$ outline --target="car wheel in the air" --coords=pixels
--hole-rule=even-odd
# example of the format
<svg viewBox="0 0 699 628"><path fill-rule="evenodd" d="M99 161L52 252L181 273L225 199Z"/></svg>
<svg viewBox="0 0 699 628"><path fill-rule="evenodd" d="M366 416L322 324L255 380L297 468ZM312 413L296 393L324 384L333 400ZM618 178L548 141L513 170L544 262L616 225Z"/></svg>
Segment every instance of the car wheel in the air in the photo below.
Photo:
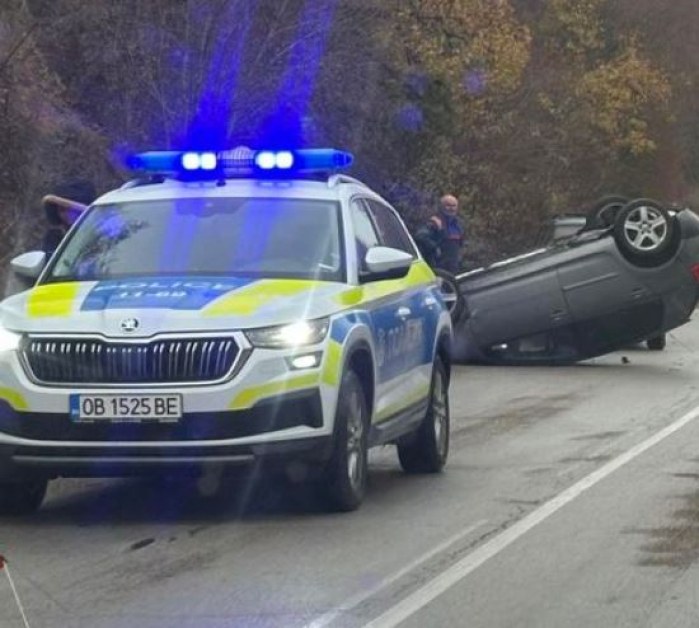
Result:
<svg viewBox="0 0 699 628"><path fill-rule="evenodd" d="M622 254L633 263L645 266L659 265L669 260L679 247L679 232L674 217L670 215L666 209L657 202L649 199L637 199L627 204L616 216L613 232L615 240Z"/></svg>
<svg viewBox="0 0 699 628"><path fill-rule="evenodd" d="M603 229L612 227L614 225L616 216L621 209L629 202L628 198L617 195L610 195L601 198L592 207L588 214L588 220L587 229Z"/></svg>

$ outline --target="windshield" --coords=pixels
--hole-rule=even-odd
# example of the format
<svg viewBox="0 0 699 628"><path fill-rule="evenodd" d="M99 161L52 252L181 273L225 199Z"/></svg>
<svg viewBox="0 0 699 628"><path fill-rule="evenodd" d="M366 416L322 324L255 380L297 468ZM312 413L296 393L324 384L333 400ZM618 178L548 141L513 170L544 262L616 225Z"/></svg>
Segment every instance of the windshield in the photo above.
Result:
<svg viewBox="0 0 699 628"><path fill-rule="evenodd" d="M177 275L237 276L314 279L333 281L344 281L340 234L339 205L334 201L268 198L218 198L214 199L181 199L123 203L95 207L82 220L50 268L46 281L89 281L113 278Z"/></svg>

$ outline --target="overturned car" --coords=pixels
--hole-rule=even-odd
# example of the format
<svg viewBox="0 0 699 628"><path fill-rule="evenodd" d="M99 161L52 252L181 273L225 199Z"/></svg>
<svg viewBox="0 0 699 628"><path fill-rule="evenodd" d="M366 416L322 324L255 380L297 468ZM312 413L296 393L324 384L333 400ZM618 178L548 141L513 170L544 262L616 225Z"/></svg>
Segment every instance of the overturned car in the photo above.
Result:
<svg viewBox="0 0 699 628"><path fill-rule="evenodd" d="M572 233L554 233L549 245L540 249L444 280L455 323L455 360L517 364L524 363L569 363L601 355L638 342L648 341L651 348L660 349L664 344L664 333L688 322L699 297L699 219L690 209L670 210L653 200L612 198L599 203L588 216L559 221L559 227L572 228Z"/></svg>

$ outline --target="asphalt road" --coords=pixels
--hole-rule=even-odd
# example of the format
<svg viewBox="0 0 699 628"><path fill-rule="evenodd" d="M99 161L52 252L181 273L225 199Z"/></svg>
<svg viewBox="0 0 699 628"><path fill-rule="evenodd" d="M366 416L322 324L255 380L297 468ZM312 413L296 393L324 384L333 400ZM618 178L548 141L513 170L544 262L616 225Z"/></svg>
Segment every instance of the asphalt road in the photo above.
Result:
<svg viewBox="0 0 699 628"><path fill-rule="evenodd" d="M18 520L0 520L0 553L5 555L30 627L83 627L378 626L556 627L697 626L699 614L699 409L699 323L676 330L663 354L636 348L572 367L541 368L456 367L452 388L452 454L443 476L404 476L391 447L372 453L369 497L360 511L347 515L325 515L310 492L263 478L253 491L243 476L225 483L220 500L205 500L188 484L129 480L53 482L46 504L38 514ZM0 627L24 626L5 574L0 570Z"/></svg>

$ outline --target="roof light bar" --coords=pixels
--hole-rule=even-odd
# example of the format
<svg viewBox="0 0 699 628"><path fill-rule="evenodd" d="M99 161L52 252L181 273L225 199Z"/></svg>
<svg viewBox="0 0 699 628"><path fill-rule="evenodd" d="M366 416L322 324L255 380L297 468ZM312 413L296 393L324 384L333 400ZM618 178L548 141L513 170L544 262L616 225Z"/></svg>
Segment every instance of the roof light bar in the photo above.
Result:
<svg viewBox="0 0 699 628"><path fill-rule="evenodd" d="M218 165L218 160L216 154L212 152L199 153L193 152L187 152L182 154L181 162L183 169L190 172L199 170L210 171L216 170Z"/></svg>
<svg viewBox="0 0 699 628"><path fill-rule="evenodd" d="M199 154L195 153L184 153L182 156L182 166L184 170L191 171L197 170L200 168L201 162Z"/></svg>
<svg viewBox="0 0 699 628"><path fill-rule="evenodd" d="M129 159L128 164L131 169L160 174L183 176L189 179L209 179L218 177L251 176L279 176L292 177L297 174L329 172L348 167L353 162L353 156L349 153L333 149L318 149L282 150L278 151L266 150L254 151L246 147L239 147L234 149L217 153L213 152L175 151L156 151L137 154Z"/></svg>
<svg viewBox="0 0 699 628"><path fill-rule="evenodd" d="M151 151L132 155L127 160L127 166L134 171L143 171L156 174L173 173L179 172L182 168L181 160L183 156L182 152L172 151Z"/></svg>
<svg viewBox="0 0 699 628"><path fill-rule="evenodd" d="M268 151L261 151L255 155L254 162L256 167L262 170L273 170L276 166L276 154Z"/></svg>
<svg viewBox="0 0 699 628"><path fill-rule="evenodd" d="M288 170L292 168L294 164L294 156L292 152L288 151L281 151L276 154L276 167L281 170Z"/></svg>
<svg viewBox="0 0 699 628"><path fill-rule="evenodd" d="M254 163L257 168L267 171L278 169L279 170L289 170L293 168L295 160L294 154L290 151L280 151L276 152L268 151L259 151L254 158Z"/></svg>

